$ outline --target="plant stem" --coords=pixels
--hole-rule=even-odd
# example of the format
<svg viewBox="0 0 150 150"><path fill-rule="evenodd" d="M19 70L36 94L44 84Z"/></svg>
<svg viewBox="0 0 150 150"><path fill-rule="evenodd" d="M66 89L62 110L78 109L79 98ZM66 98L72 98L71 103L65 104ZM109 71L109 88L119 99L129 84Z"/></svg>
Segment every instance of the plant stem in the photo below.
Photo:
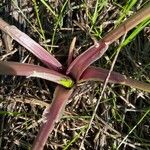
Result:
<svg viewBox="0 0 150 150"><path fill-rule="evenodd" d="M126 33L137 25L144 20L149 18L150 20L150 4L149 2L146 6L141 9L136 13L133 15L128 19L116 28L107 34L106 34L102 40L103 41L106 43L110 44L117 40L120 37Z"/></svg>
<svg viewBox="0 0 150 150"><path fill-rule="evenodd" d="M125 84L125 85L139 89L147 92L150 92L150 84L141 82L142 81L133 80L135 79L128 79L130 78L126 79Z"/></svg>

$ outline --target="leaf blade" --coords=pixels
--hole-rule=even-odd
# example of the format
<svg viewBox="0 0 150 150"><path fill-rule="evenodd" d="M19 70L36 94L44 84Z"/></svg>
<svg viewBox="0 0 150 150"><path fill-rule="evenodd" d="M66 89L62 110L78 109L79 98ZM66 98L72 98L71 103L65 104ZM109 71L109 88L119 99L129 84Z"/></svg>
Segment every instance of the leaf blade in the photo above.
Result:
<svg viewBox="0 0 150 150"><path fill-rule="evenodd" d="M85 69L95 61L101 57L105 52L108 48L108 44L109 45L133 28L141 22L146 19L149 19L150 17L150 3L148 3L147 6L144 7L137 12L124 22L121 24L116 28L104 36L102 40L101 40L96 44L92 46L86 51L77 57L70 65L67 71L67 74L71 73L72 76L78 80Z"/></svg>
<svg viewBox="0 0 150 150"><path fill-rule="evenodd" d="M56 71L48 69L44 67L38 66L36 65L23 63L23 64L15 62L8 62L0 61L0 75L12 75L25 76L29 78L30 77L36 77L51 81L59 84L64 86L65 87L69 88L73 86L73 81L68 77ZM64 83L61 81L63 81L67 84L62 84Z"/></svg>
<svg viewBox="0 0 150 150"><path fill-rule="evenodd" d="M150 93L150 84L148 83L146 83L132 79L126 77L126 76L114 71L112 71L109 78L108 82L111 83L120 84L128 86L142 90ZM100 68L96 67L93 67L91 66L87 68L82 75L79 81L77 82L80 83L86 81L100 81L104 82L107 77L107 76L109 72L110 71L105 69L98 67Z"/></svg>
<svg viewBox="0 0 150 150"><path fill-rule="evenodd" d="M77 81L79 79L81 75L87 67L99 58L104 54L108 47L108 45L102 41L100 43L96 43L96 44L92 46L83 53L80 55L72 62L67 71L67 75L68 74L70 73Z"/></svg>
<svg viewBox="0 0 150 150"><path fill-rule="evenodd" d="M109 70L103 69L104 68L90 66L90 67L87 68L83 73L79 81L79 83L82 82L89 80L96 81L100 81L104 82L108 74ZM124 77L126 76L122 75L119 73L112 71L111 76L110 74L109 82L112 83L121 83L119 84L123 83L122 84L124 83L126 78Z"/></svg>
<svg viewBox="0 0 150 150"><path fill-rule="evenodd" d="M41 46L27 35L18 29L17 27L13 26L10 25L5 22L5 21L0 18L0 29L6 33L10 36L20 44L23 46L38 58L46 65L50 68L52 68L56 70L60 70L62 67L62 66L58 60L49 53Z"/></svg>
<svg viewBox="0 0 150 150"><path fill-rule="evenodd" d="M57 86L56 91L55 89L53 101L51 107L49 107L46 114L45 115L46 120L42 125L38 134L35 140L33 145L32 150L43 150L45 144L49 135L52 131L56 122L57 122L62 114L67 101L72 93L73 91L73 89L68 90L60 86Z"/></svg>

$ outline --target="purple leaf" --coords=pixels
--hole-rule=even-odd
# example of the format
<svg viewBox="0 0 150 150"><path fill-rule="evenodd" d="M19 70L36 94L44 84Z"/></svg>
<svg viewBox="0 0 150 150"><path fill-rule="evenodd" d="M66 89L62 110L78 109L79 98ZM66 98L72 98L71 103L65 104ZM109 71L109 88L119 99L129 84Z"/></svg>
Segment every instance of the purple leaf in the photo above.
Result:
<svg viewBox="0 0 150 150"><path fill-rule="evenodd" d="M126 77L126 76L116 72L112 71L109 78L108 82L113 83L115 83L129 86L135 88L145 91L150 93L150 84L148 83L146 83L132 79ZM104 82L106 79L109 72L109 70L104 69L90 66L90 67L87 68L82 75L79 81L78 82L78 83L91 80L92 81L100 81Z"/></svg>
<svg viewBox="0 0 150 150"><path fill-rule="evenodd" d="M110 44L119 38L130 30L141 22L147 18L147 20L150 16L150 4L148 3L146 7L143 8L136 13L115 29L110 32L109 33L105 35L103 39L99 41L99 43L92 46L86 51L80 55L72 62L67 71L67 75L68 74L70 73L76 80L78 80L85 69L91 64L102 56L105 52Z"/></svg>
<svg viewBox="0 0 150 150"><path fill-rule="evenodd" d="M30 51L32 53L37 57L46 65L50 68L52 68L56 70L58 70L62 68L62 65L58 62L56 58L55 58L42 47L36 42L27 35L19 30L17 27L13 26L12 26L8 24L0 18L0 29L7 33L9 35L20 44Z"/></svg>
<svg viewBox="0 0 150 150"><path fill-rule="evenodd" d="M87 68L83 73L79 81L80 82L92 80L95 81L100 81L104 82L108 74L109 70L104 69L99 67L98 68L96 67L91 66ZM124 84L126 79L127 78L123 75L122 75L119 73L112 71L111 76L110 74L109 82L111 83L115 83Z"/></svg>
<svg viewBox="0 0 150 150"><path fill-rule="evenodd" d="M149 18L150 20L150 3L147 3L145 6L131 16L125 21L122 23L117 27L113 30L108 33L103 37L103 41L104 41L109 44L109 45L115 41L123 35L125 34L140 23L145 20Z"/></svg>
<svg viewBox="0 0 150 150"><path fill-rule="evenodd" d="M71 85L71 80L73 84L73 82L70 78L62 74L57 72L57 71L52 70L39 66L31 64L27 64L23 63L23 64L15 62L8 62L0 61L0 75L14 75L30 77L36 77L48 80L62 85L67 87L67 84L64 83L68 82L66 83L70 82Z"/></svg>
<svg viewBox="0 0 150 150"><path fill-rule="evenodd" d="M39 132L35 140L33 145L32 150L43 150L46 142L50 133L51 133L54 128L55 123L58 122L63 113L63 111L65 107L67 101L72 93L73 89L68 90L58 85L55 91L54 96L52 103L52 105L47 109L45 114L44 115L44 122L41 127Z"/></svg>
<svg viewBox="0 0 150 150"><path fill-rule="evenodd" d="M67 75L68 74L70 73L76 80L78 80L85 69L91 64L98 59L104 54L108 47L107 43L106 45L102 40L101 42L96 44L92 46L87 50L76 58L70 65L67 71Z"/></svg>

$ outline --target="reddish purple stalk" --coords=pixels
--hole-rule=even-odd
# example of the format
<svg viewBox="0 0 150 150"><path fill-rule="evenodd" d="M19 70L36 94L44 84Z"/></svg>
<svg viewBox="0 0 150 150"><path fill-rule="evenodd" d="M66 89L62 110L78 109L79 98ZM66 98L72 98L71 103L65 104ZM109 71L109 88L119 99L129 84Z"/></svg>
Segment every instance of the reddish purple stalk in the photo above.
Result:
<svg viewBox="0 0 150 150"><path fill-rule="evenodd" d="M42 47L36 42L27 35L19 30L17 27L13 26L12 26L8 24L3 20L0 17L0 29L7 33L9 35L15 40L27 49L37 57L46 65L50 68L53 68L55 70L59 70L63 67L62 66L58 60L53 57L55 56L53 56Z"/></svg>
<svg viewBox="0 0 150 150"><path fill-rule="evenodd" d="M44 117L44 122L41 127L39 133L36 138L33 145L32 150L43 150L45 144L49 135L52 131L56 122L61 118L59 117L63 115L63 111L65 107L67 101L72 93L73 89L73 88L69 90L66 89L60 86L58 86L55 90L54 97L52 102L51 107L46 110L47 112L45 113L43 119Z"/></svg>
<svg viewBox="0 0 150 150"><path fill-rule="evenodd" d="M80 80L79 79L85 69L90 65L104 54L108 47L108 45L103 42L99 42L101 43L98 43L90 47L90 48L80 55L72 62L67 70L67 74L69 74L70 73L76 80Z"/></svg>
<svg viewBox="0 0 150 150"><path fill-rule="evenodd" d="M47 68L31 64L22 63L12 62L0 61L0 74L3 75L11 75L24 76L29 78L30 77L36 77L51 81L61 85L64 85L65 87L65 82L69 82L70 80L70 84L73 84L73 82L70 77L69 77L58 72L54 70L51 70ZM66 86L67 88L67 85Z"/></svg>

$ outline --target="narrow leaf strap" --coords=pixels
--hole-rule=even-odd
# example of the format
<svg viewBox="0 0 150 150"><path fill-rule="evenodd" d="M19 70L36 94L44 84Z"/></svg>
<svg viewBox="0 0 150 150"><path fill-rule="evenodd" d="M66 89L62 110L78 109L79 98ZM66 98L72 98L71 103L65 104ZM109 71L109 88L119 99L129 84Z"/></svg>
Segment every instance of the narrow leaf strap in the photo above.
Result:
<svg viewBox="0 0 150 150"><path fill-rule="evenodd" d="M33 145L32 150L43 150L46 142L50 133L51 133L54 128L56 122L58 122L63 113L66 103L73 91L73 89L68 90L58 85L54 93L54 97L52 103L52 105L48 108L44 114L44 122L41 127L39 132L35 140Z"/></svg>
<svg viewBox="0 0 150 150"><path fill-rule="evenodd" d="M135 88L148 92L150 92L150 84L148 83L146 83L132 79L128 78L124 75L121 74L117 72L112 71L110 75L110 77L108 81L110 83L115 83L129 86ZM108 74L109 70L104 69L99 67L93 67L91 66L87 68L82 75L79 81L77 82L80 83L86 81L90 81L88 80L95 81L100 81L104 82Z"/></svg>
<svg viewBox="0 0 150 150"><path fill-rule="evenodd" d="M49 53L41 46L27 35L19 30L17 27L7 24L5 21L0 18L0 29L6 33L10 36L20 44L23 46L37 57L46 65L50 68L52 68L56 70L58 70L62 68L62 66L54 56L53 56Z"/></svg>
<svg viewBox="0 0 150 150"><path fill-rule="evenodd" d="M74 82L68 77L56 71L48 69L44 67L39 66L31 64L22 63L12 62L8 62L0 61L0 75L10 75L25 76L29 78L30 77L36 77L51 81L59 84L65 87L70 88L72 87Z"/></svg>
<svg viewBox="0 0 150 150"><path fill-rule="evenodd" d="M123 35L125 34L133 28L143 21L147 19L150 19L150 2L145 5L147 6L145 6L130 17L124 22L121 24L116 28L107 34L103 37L103 41L104 41L109 44L113 43L115 41Z"/></svg>
<svg viewBox="0 0 150 150"><path fill-rule="evenodd" d="M84 72L81 77L79 81L78 81L79 83L82 82L90 80L95 81L100 81L104 82L108 74L109 70L108 70L98 67L89 66ZM127 78L123 75L122 75L119 73L112 71L112 72L109 79L109 83L115 83L124 84L126 79Z"/></svg>
<svg viewBox="0 0 150 150"><path fill-rule="evenodd" d="M90 48L80 55L72 62L67 71L67 75L68 74L70 73L77 81L79 79L81 75L87 67L99 58L104 54L108 47L108 45L102 41L100 43L96 43L96 44L90 47Z"/></svg>

